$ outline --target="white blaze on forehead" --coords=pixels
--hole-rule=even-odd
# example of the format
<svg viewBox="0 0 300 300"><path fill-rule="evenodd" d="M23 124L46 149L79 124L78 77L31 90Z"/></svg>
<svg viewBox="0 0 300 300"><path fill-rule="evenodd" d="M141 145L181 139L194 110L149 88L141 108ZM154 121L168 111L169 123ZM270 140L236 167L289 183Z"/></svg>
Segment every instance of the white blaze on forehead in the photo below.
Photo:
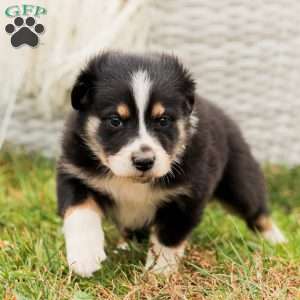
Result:
<svg viewBox="0 0 300 300"><path fill-rule="evenodd" d="M151 170L159 177L165 175L170 169L170 159L168 155L161 145L158 140L147 131L145 120L145 113L149 102L151 90L153 83L149 75L146 70L139 70L132 74L132 82L131 82L134 99L138 110L139 136L130 144L123 150L131 153L135 151L139 151L141 145L146 145L150 147L154 154L156 158L154 166ZM120 164L120 161L115 163Z"/></svg>
<svg viewBox="0 0 300 300"><path fill-rule="evenodd" d="M141 137L142 137L146 134L146 130L144 116L149 100L152 83L152 82L146 70L140 70L132 74L132 85L133 95L138 109L139 117L139 132Z"/></svg>

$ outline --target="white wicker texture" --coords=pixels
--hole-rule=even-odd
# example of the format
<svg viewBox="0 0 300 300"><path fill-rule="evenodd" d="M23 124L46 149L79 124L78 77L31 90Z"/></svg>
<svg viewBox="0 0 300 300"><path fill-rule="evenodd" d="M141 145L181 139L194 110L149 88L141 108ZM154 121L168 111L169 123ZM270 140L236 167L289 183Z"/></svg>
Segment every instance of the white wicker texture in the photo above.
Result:
<svg viewBox="0 0 300 300"><path fill-rule="evenodd" d="M197 80L199 93L215 102L226 110L241 126L245 135L252 146L256 157L260 160L293 165L300 163L300 124L298 117L300 110L300 2L296 0L251 0L231 0L213 1L207 0L93 1L49 1L42 1L50 13L43 19L47 31L43 37L43 44L34 50L13 49L9 44L0 47L10 59L9 63L0 55L0 67L6 63L6 69L13 69L11 79L19 73L18 83L7 82L7 74L0 73L1 95L0 109L18 95L16 110L8 129L8 140L53 155L58 147L57 138L60 132L61 120L66 107L68 91L78 70L90 55L103 48L113 47L129 50L162 50L178 54L191 69ZM2 41L8 37L1 36Z"/></svg>
<svg viewBox="0 0 300 300"><path fill-rule="evenodd" d="M216 102L226 110L232 117L238 121L254 150L255 154L260 160L293 164L300 163L300 123L298 119L300 114L300 2L296 0L283 1L279 0L266 1L254 0L224 0L220 1L198 0L174 1L160 1L156 2L155 12L160 12L161 16L153 19L155 21L149 42L153 50L170 49L183 58L193 71L197 80L199 93L204 96Z"/></svg>
<svg viewBox="0 0 300 300"><path fill-rule="evenodd" d="M119 0L106 1L92 0L53 1L47 0L38 1L34 0L29 4L44 6L48 12L46 16L42 16L38 19L46 28L45 32L41 37L41 44L35 50L25 46L15 49L10 45L9 37L4 30L5 25L12 22L13 18L0 18L0 36L1 40L0 47L0 80L1 86L0 97L0 146L5 136L9 143L23 146L27 149L41 151L48 156L56 155L59 148L59 136L61 132L64 117L69 107L69 90L80 69L91 56L104 49L113 48L121 48L125 50L144 50L149 26L145 13L147 8L147 0L133 0L129 1ZM8 0L0 2L0 9L4 12L6 7L17 4Z"/></svg>

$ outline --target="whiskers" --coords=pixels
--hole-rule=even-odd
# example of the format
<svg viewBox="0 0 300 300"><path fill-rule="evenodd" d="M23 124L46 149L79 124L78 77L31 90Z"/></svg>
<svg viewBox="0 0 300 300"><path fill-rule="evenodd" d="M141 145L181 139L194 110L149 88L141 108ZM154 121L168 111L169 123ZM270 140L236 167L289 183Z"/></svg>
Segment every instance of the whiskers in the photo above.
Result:
<svg viewBox="0 0 300 300"><path fill-rule="evenodd" d="M184 171L182 167L178 161L176 160L175 159L172 163L172 168L174 168L174 171L178 173L178 175L185 175Z"/></svg>
<svg viewBox="0 0 300 300"><path fill-rule="evenodd" d="M171 168L169 172L165 175L160 178L157 179L157 181L159 181L166 185L171 184L169 183L173 182L171 181L176 179L176 177L180 176L184 176L185 174L183 169L179 162L176 160L174 160L171 165Z"/></svg>

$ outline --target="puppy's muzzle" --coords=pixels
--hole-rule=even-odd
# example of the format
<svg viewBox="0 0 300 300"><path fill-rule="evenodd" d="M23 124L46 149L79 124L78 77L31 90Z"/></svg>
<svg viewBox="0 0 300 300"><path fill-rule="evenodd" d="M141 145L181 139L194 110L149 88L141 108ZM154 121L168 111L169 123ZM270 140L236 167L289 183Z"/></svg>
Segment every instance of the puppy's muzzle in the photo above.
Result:
<svg viewBox="0 0 300 300"><path fill-rule="evenodd" d="M153 167L154 163L154 158L152 159L146 158L148 159L134 159L133 157L133 164L136 169L144 172L149 170Z"/></svg>
<svg viewBox="0 0 300 300"><path fill-rule="evenodd" d="M135 168L140 171L145 172L150 170L154 166L155 158L153 151L150 148L146 147L141 147L141 150L137 152L133 153L132 158L132 162Z"/></svg>

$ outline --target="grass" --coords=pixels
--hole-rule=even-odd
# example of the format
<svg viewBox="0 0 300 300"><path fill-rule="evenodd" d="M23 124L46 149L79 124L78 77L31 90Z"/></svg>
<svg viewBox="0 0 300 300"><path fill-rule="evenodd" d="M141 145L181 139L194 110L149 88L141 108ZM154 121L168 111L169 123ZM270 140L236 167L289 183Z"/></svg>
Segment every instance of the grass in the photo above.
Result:
<svg viewBox="0 0 300 300"><path fill-rule="evenodd" d="M0 299L8 300L13 299L75 299L125 299L129 300L142 299L271 299L300 299L300 168L289 169L284 167L269 166L265 168L274 218L289 238L287 245L272 247L250 232L238 218L226 214L218 204L212 204L207 210L203 221L192 234L186 257L181 266L180 272L167 279L144 273L142 268L146 250L143 245L131 244L131 251L123 251L116 254L113 250L118 240L118 234L111 223L105 223L108 259L92 279L83 279L69 273L66 263L63 237L61 230L61 220L56 214L54 163L40 157L1 153L0 158Z"/></svg>

